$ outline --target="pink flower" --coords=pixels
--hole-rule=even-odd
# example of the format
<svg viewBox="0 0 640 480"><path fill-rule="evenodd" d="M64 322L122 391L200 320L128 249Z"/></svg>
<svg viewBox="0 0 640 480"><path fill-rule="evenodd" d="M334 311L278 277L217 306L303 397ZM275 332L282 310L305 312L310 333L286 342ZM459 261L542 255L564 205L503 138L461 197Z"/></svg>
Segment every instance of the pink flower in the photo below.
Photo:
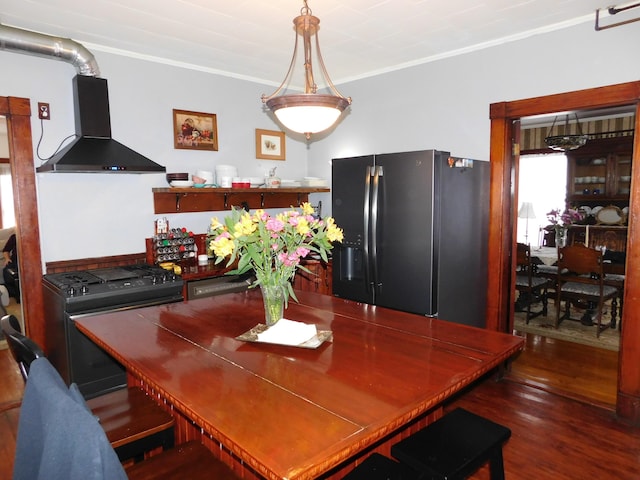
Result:
<svg viewBox="0 0 640 480"><path fill-rule="evenodd" d="M283 252L278 255L278 258L283 265L289 267L297 265L299 262L299 258L297 255L293 254L294 255L287 254Z"/></svg>
<svg viewBox="0 0 640 480"><path fill-rule="evenodd" d="M282 231L284 227L284 223L279 220L276 218L269 218L265 224L265 228L269 231L274 232L278 232Z"/></svg>

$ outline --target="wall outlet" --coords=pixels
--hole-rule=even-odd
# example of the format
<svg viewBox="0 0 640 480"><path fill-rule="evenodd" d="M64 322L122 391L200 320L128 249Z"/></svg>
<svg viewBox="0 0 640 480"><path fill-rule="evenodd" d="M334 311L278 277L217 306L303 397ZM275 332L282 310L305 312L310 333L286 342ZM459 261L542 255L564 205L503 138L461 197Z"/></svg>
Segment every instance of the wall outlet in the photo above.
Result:
<svg viewBox="0 0 640 480"><path fill-rule="evenodd" d="M44 120L50 120L50 107L48 103L43 103L39 102L38 105L38 115L39 119Z"/></svg>

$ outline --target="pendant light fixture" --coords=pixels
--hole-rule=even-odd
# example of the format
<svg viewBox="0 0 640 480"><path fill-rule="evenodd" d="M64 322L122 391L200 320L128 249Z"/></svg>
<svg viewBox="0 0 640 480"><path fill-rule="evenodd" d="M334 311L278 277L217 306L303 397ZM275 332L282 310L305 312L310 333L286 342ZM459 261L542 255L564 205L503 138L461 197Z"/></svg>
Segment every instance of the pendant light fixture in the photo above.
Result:
<svg viewBox="0 0 640 480"><path fill-rule="evenodd" d="M565 115L565 126L564 135L547 136L544 140L546 145L553 150L562 151L568 151L577 149L585 145L588 139L588 135L582 133L576 112L574 114L576 120L577 134L569 134L569 115ZM552 133L555 124L558 117L556 116L554 119L553 123L548 132L548 135Z"/></svg>
<svg viewBox="0 0 640 480"><path fill-rule="evenodd" d="M299 16L294 18L296 37L292 60L284 80L275 92L268 96L262 94L262 101L273 112L284 127L292 131L305 134L306 138L310 139L311 135L325 130L331 127L342 113L351 103L351 98L342 96L331 81L325 67L320 51L318 33L320 20L313 15L305 0ZM285 94L288 85L294 70L298 48L298 36L302 37L304 52L304 93ZM315 49L319 67L326 83L327 93L318 93L318 86L315 80L312 62L313 53L312 42L312 36L315 36Z"/></svg>

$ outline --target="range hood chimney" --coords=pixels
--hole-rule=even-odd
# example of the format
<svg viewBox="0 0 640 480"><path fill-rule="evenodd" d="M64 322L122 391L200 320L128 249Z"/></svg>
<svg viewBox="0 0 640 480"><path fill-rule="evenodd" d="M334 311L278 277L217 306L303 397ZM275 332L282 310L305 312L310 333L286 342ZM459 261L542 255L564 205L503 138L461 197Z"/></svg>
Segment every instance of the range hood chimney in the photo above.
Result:
<svg viewBox="0 0 640 480"><path fill-rule="evenodd" d="M76 139L35 170L39 172L96 173L149 173L166 172L165 167L158 164L111 138L111 129L107 83L106 79L87 76L76 75L73 80Z"/></svg>

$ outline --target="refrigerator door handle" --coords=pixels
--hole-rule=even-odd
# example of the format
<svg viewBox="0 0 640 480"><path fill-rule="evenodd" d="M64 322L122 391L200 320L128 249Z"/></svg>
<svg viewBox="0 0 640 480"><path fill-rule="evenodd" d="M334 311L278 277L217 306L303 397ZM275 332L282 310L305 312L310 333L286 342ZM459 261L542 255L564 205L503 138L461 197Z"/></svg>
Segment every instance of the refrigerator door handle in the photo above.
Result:
<svg viewBox="0 0 640 480"><path fill-rule="evenodd" d="M377 245L378 233L378 210L379 186L383 172L383 167L381 166L374 167L373 185L373 189L371 205L371 262L373 266L373 288L374 292L378 292L380 286L379 282L378 267Z"/></svg>
<svg viewBox="0 0 640 480"><path fill-rule="evenodd" d="M371 282L369 254L370 218L371 181L374 167L370 166L366 167L364 200L363 214L364 226L364 243L363 247L364 253L364 274L365 288L368 293L371 294Z"/></svg>

